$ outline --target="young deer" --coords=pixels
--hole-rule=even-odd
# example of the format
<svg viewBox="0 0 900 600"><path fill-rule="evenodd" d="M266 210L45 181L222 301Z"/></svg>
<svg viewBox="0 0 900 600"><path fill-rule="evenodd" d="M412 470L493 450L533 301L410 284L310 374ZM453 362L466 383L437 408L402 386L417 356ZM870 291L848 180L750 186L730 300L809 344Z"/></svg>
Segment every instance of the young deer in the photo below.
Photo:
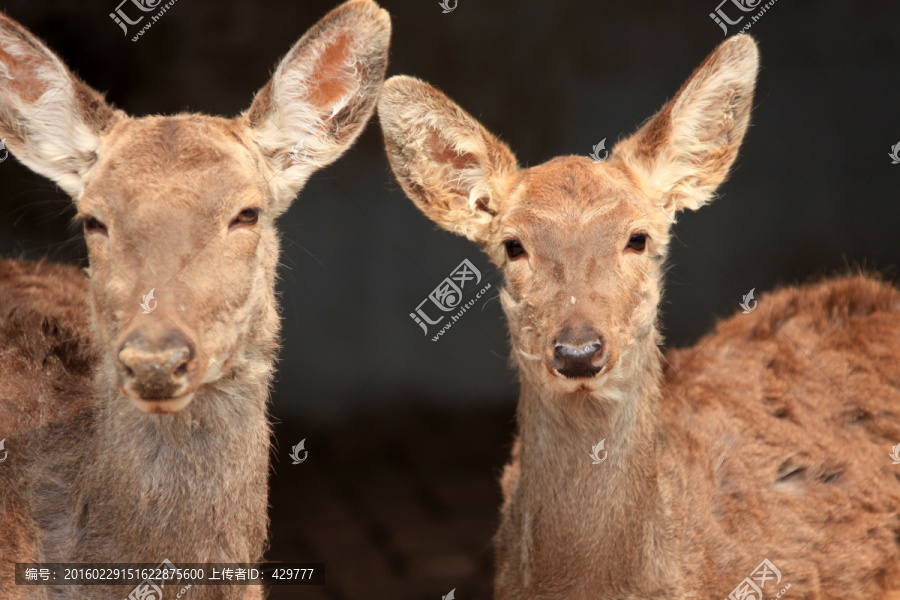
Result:
<svg viewBox="0 0 900 600"><path fill-rule="evenodd" d="M24 262L0 262L0 421L10 458L0 466L0 598L124 598L129 589L14 586L12 563L29 561L158 563L245 562L261 560L267 537L267 485L270 430L266 407L278 344L279 320L274 288L280 247L275 223L313 172L334 161L353 143L373 113L386 69L390 32L389 15L370 0L351 0L330 12L289 51L247 112L233 120L196 114L132 118L108 105L102 96L77 79L36 37L8 18L0 15L0 134L19 161L58 183L74 200L85 231L90 263L87 276L76 268ZM189 592L191 599L262 598L261 588L196 586Z"/></svg>
<svg viewBox="0 0 900 600"><path fill-rule="evenodd" d="M498 599L722 598L758 598L751 585L768 584L761 592L771 598L790 583L790 598L900 599L900 483L888 460L890 445L900 440L900 292L863 275L778 291L759 300L759 311L727 320L693 349L661 355L657 318L663 268L675 214L707 203L726 176L747 128L758 66L757 48L751 37L741 35L720 45L660 112L598 164L585 157L562 157L522 170L508 148L448 98L422 81L400 76L387 81L378 106L390 163L405 193L433 221L478 243L506 277L500 298L509 323L514 360L521 374L517 440L502 479L504 502L496 543ZM766 558L781 572L777 589L772 576L745 581ZM591 461L590 449L605 438L606 453Z"/></svg>

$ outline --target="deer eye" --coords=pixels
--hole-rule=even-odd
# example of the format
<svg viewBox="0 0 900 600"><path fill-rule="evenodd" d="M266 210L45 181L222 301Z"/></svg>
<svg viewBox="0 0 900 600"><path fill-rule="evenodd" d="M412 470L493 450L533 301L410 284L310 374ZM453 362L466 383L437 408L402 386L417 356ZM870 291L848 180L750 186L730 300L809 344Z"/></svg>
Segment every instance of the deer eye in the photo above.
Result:
<svg viewBox="0 0 900 600"><path fill-rule="evenodd" d="M82 219L82 221L85 233L97 233L108 234L108 230L105 224L96 218L91 216L87 216Z"/></svg>
<svg viewBox="0 0 900 600"><path fill-rule="evenodd" d="M243 226L251 226L257 224L259 217L260 209L256 208L245 208L233 219L229 227L232 228Z"/></svg>
<svg viewBox="0 0 900 600"><path fill-rule="evenodd" d="M633 250L637 252L642 252L645 250L647 238L647 234L643 233L637 233L631 235L627 245L627 249Z"/></svg>
<svg viewBox="0 0 900 600"><path fill-rule="evenodd" d="M512 240L508 240L504 243L507 255L509 259L513 260L520 257L525 255L525 250L520 241L514 239Z"/></svg>

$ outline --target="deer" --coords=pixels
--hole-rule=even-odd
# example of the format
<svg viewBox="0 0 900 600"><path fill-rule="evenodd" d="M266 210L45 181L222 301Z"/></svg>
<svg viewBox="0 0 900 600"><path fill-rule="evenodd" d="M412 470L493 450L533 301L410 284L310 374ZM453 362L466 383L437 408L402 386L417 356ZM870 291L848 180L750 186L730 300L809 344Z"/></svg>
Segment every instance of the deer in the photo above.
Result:
<svg viewBox="0 0 900 600"><path fill-rule="evenodd" d="M512 361L519 373L516 431L510 459L499 479L503 500L495 538L495 597L499 600L699 599L728 598L900 599L900 473L890 464L890 449L900 438L900 291L877 276L857 271L764 293L750 311L723 320L693 348L664 351L658 321L664 268L676 215L708 204L730 171L748 127L759 64L759 50L751 36L739 35L718 45L661 110L614 146L605 161L566 155L529 168L521 168L509 147L444 94L421 80L402 75L387 80L377 107L390 166L401 188L423 214L442 228L474 241L504 276L499 298L509 326Z"/></svg>
<svg viewBox="0 0 900 600"><path fill-rule="evenodd" d="M121 599L131 593L122 586L15 586L13 562L164 564L253 563L262 560L268 536L267 498L271 428L267 407L279 344L280 320L275 288L279 258L277 222L312 174L336 160L353 144L374 113L386 71L391 30L390 15L371 0L349 0L330 11L291 48L245 112L233 118L193 114L133 117L114 107L67 68L36 36L5 15L0 15L0 133L11 153L27 167L53 181L73 199L88 251L88 268L17 260L0 260L0 418L9 458L0 465L0 597L7 599ZM184 593L195 600L263 598L263 586L202 585ZM180 590L164 588L167 600Z"/></svg>

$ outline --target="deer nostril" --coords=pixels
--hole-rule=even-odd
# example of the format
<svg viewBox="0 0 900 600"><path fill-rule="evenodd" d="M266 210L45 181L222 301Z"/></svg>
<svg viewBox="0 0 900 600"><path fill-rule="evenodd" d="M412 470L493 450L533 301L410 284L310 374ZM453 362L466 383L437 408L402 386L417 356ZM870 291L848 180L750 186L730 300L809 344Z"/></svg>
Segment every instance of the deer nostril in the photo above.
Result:
<svg viewBox="0 0 900 600"><path fill-rule="evenodd" d="M554 353L553 364L554 368L558 371L562 371L566 366L567 362L565 356L564 346L558 345L554 347Z"/></svg>
<svg viewBox="0 0 900 600"><path fill-rule="evenodd" d="M173 374L178 377L182 377L186 375L188 370L188 366L187 361L183 361L174 371Z"/></svg>
<svg viewBox="0 0 900 600"><path fill-rule="evenodd" d="M603 366L601 362L604 352L604 344L601 339L591 343L574 346L566 344L556 344L554 348L553 366L559 373L568 378L591 377L599 373Z"/></svg>

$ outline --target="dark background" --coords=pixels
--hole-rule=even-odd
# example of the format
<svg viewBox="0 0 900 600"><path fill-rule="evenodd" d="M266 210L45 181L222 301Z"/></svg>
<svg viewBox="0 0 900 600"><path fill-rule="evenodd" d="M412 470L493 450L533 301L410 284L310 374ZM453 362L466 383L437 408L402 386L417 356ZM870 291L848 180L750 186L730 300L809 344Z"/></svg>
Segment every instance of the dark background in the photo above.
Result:
<svg viewBox="0 0 900 600"><path fill-rule="evenodd" d="M495 291L434 344L407 315L466 257L498 288L501 278L471 243L435 229L403 196L387 167L377 123L343 159L315 176L280 223L284 238L281 280L284 346L273 402L277 440L272 500L273 560L317 560L329 564L329 586L282 593L274 598L439 597L455 586L457 598L486 597L491 572L489 544L499 500L494 480L508 450L517 385L509 365L506 327ZM780 0L751 28L761 47L762 63L753 120L736 167L717 201L697 213L682 215L675 234L661 319L669 346L688 346L737 308L743 294L862 267L896 280L900 258L900 165L892 165L887 153L900 141L900 3L884 1L857 2ZM562 0L460 1L455 11L443 15L437 0L384 0L395 24L389 74L409 73L436 84L508 143L526 167L562 154L585 154L604 137L608 148L655 112L724 36L709 16L719 0L610 2ZM109 17L118 0L0 2L5 11L44 39L84 79L133 116L190 111L234 115L247 108L282 54L336 1L180 0L135 43ZM86 264L81 233L68 224L74 212L62 192L10 159L0 165L0 255ZM310 455L306 463L294 467L286 456L290 446L305 438ZM348 352L357 368L346 371Z"/></svg>

